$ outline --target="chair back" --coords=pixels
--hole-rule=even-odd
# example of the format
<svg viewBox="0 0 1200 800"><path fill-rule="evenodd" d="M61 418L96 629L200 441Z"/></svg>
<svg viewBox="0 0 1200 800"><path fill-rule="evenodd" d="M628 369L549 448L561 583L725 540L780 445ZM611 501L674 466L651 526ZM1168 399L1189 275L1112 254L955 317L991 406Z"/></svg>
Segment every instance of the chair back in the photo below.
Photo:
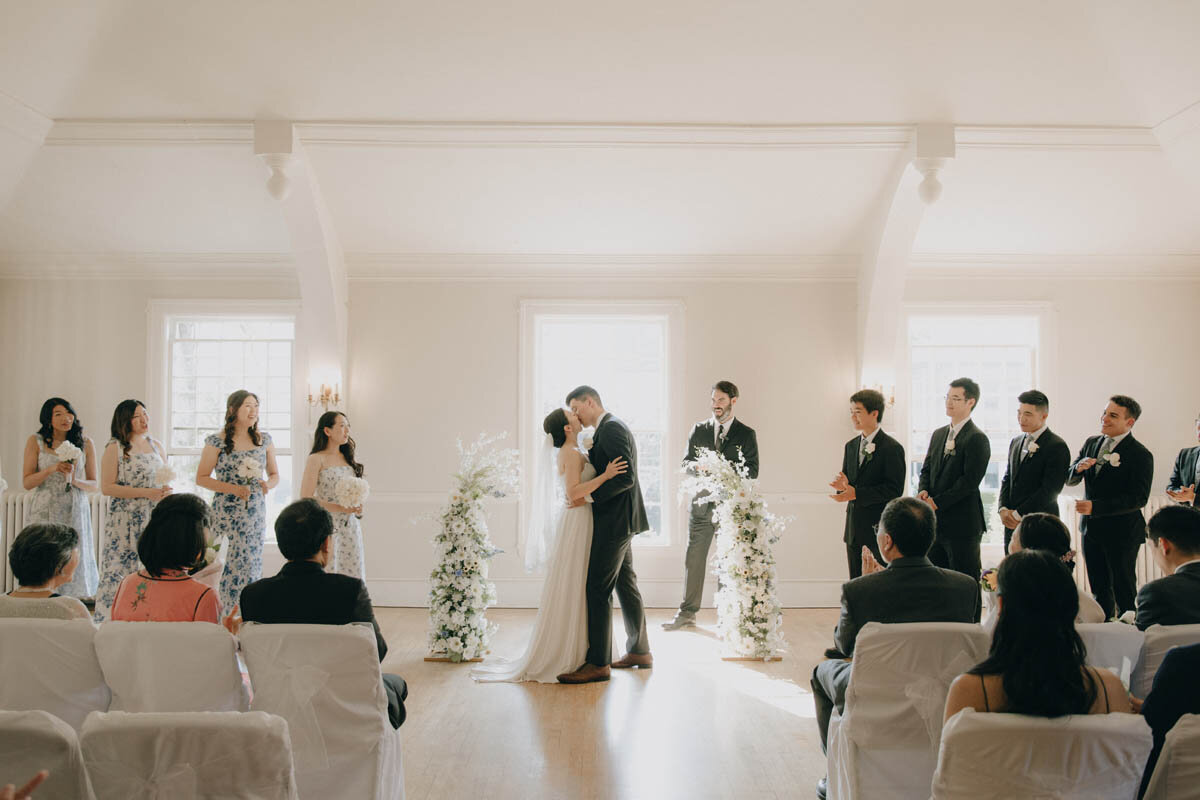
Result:
<svg viewBox="0 0 1200 800"><path fill-rule="evenodd" d="M105 682L95 651L95 629L88 621L9 618L0 621L0 710L41 710L49 712L78 731L89 712L108 710L111 692Z"/></svg>
<svg viewBox="0 0 1200 800"><path fill-rule="evenodd" d="M95 639L96 652L106 681L112 692L111 710L137 712L243 711L249 709L249 695L237 661L237 640L221 626L203 622L138 622L110 621L101 625Z"/></svg>
<svg viewBox="0 0 1200 800"><path fill-rule="evenodd" d="M1132 685L1133 675L1141 661L1144 634L1134 626L1118 622L1080 623L1075 627L1087 650L1086 664L1093 667L1107 669L1120 677L1124 685L1129 689Z"/></svg>
<svg viewBox="0 0 1200 800"><path fill-rule="evenodd" d="M932 783L932 800L959 800L967 796L975 800L1007 800L1018 797L1033 800L1127 800L1137 796L1143 770L1152 745L1152 733L1141 716L1125 713L1068 716L1054 719L1005 713L981 713L969 708L958 713L945 724L936 771Z"/></svg>
<svg viewBox="0 0 1200 800"><path fill-rule="evenodd" d="M120 711L90 714L80 735L83 755L98 800L299 800L286 721L273 715L251 712L126 713Z"/></svg>
<svg viewBox="0 0 1200 800"><path fill-rule="evenodd" d="M1200 624L1170 626L1154 625L1145 630L1141 664L1135 671L1133 685L1129 688L1135 696L1144 699L1149 693L1152 687L1154 678L1168 651L1173 647L1200 643Z"/></svg>
<svg viewBox="0 0 1200 800"><path fill-rule="evenodd" d="M35 793L36 797L56 798L60 800L94 800L94 793L85 766L77 734L71 726L46 711L35 710L31 711L0 711L0 786L7 784L22 786L40 769L47 769L50 774Z"/></svg>
<svg viewBox="0 0 1200 800"><path fill-rule="evenodd" d="M1164 745L1146 790L1143 800L1177 800L1181 798L1196 797L1200 790L1200 715L1188 714L1182 716L1166 735Z"/></svg>

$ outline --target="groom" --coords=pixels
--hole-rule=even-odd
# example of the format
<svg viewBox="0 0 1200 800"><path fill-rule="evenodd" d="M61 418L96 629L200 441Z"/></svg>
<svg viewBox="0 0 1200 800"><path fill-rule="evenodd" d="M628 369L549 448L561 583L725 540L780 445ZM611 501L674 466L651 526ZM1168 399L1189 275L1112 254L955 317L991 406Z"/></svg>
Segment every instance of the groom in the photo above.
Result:
<svg viewBox="0 0 1200 800"><path fill-rule="evenodd" d="M617 668L647 668L652 665L642 601L632 564L631 545L633 536L649 529L637 473L637 455L632 433L623 422L604 410L596 389L581 385L567 396L566 403L584 426L596 428L588 458L599 472L614 458L623 457L629 466L628 471L607 481L585 499L593 504L593 533L586 583L589 646L584 664L575 671L556 676L561 683L584 683L609 680L611 657L611 595L615 588L620 601L627 636L625 656L611 665Z"/></svg>

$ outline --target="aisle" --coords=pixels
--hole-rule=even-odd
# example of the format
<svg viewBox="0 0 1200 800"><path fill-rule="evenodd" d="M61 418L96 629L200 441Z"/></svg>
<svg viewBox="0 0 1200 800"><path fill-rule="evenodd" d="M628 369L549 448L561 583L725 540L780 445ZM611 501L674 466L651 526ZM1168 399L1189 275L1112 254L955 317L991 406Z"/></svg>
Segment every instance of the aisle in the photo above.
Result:
<svg viewBox="0 0 1200 800"><path fill-rule="evenodd" d="M411 800L474 798L503 800L729 798L808 798L823 770L809 685L812 668L832 639L837 609L798 609L785 611L785 630L791 651L784 661L770 664L720 662L714 633L715 611L702 612L700 628L667 634L658 626L672 615L663 608L647 612L656 667L648 671L615 671L611 682L577 687L530 684L474 684L465 665L424 663L425 609L376 609L390 648L385 668L403 675L411 686L408 721L403 729L407 797ZM506 609L488 614L502 626L493 648L505 655L520 649L535 612Z"/></svg>

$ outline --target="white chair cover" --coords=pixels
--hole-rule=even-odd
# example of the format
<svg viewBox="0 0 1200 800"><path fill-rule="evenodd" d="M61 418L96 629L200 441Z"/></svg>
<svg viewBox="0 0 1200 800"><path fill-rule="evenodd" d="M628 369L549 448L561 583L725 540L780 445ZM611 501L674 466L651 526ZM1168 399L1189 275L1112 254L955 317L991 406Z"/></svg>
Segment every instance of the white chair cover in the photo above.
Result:
<svg viewBox="0 0 1200 800"><path fill-rule="evenodd" d="M1118 622L1105 623L1080 623L1075 626L1087 650L1086 664L1093 667L1108 669L1121 678L1122 682L1127 688L1131 687L1133 672L1140 662L1145 635L1134 626Z"/></svg>
<svg viewBox="0 0 1200 800"><path fill-rule="evenodd" d="M1177 800L1200 797L1200 715L1190 714L1181 717L1167 734L1163 747L1144 796L1144 800Z"/></svg>
<svg viewBox="0 0 1200 800"><path fill-rule="evenodd" d="M95 713L88 716L80 736L83 754L98 800L298 800L286 721L269 714L249 712L130 713L123 712Z"/></svg>
<svg viewBox="0 0 1200 800"><path fill-rule="evenodd" d="M844 716L831 719L828 742L829 796L835 800L870 800L874 798L928 798L930 781L936 765L947 693L952 680L985 658L990 640L979 625L958 623L871 624L864 625L857 637L850 682L847 690Z"/></svg>
<svg viewBox="0 0 1200 800"><path fill-rule="evenodd" d="M1129 688L1135 696L1144 699L1152 688L1153 680L1169 649L1173 647L1200 643L1200 624L1170 626L1154 625L1145 630L1141 664L1135 671L1133 685Z"/></svg>
<svg viewBox="0 0 1200 800"><path fill-rule="evenodd" d="M0 711L0 785L13 784L18 787L23 785L41 769L48 769L50 774L35 793L35 797L54 798L58 800L95 800L75 729L58 718L44 711Z"/></svg>
<svg viewBox="0 0 1200 800"><path fill-rule="evenodd" d="M1130 800L1136 796L1153 739L1150 729L1141 716L1125 713L1074 716L1052 719L1004 713L981 713L968 708L954 715L945 725L936 773L932 783L932 800L1013 800Z"/></svg>
<svg viewBox="0 0 1200 800"><path fill-rule="evenodd" d="M387 719L387 700L381 678L376 641L371 626L355 624L341 626L246 623L239 636L251 678L253 694L252 708L280 715L288 721L301 793L304 797L386 798L393 800L403 799L403 775L399 731L393 729Z"/></svg>
<svg viewBox="0 0 1200 800"><path fill-rule="evenodd" d="M96 636L95 647L105 679L112 691L111 710L138 712L244 711L249 709L249 696L237 662L237 640L221 626L203 622L116 622L102 623Z"/></svg>
<svg viewBox="0 0 1200 800"><path fill-rule="evenodd" d="M94 647L95 629L87 620L0 619L0 710L45 710L78 730L89 712L109 709L110 691L104 680Z"/></svg>

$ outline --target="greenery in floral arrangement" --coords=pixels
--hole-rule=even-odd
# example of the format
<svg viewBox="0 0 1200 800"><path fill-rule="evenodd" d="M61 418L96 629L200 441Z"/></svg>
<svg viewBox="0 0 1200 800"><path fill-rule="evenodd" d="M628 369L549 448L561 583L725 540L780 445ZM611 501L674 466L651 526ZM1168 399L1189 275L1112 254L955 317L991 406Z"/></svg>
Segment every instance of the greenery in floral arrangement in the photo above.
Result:
<svg viewBox="0 0 1200 800"><path fill-rule="evenodd" d="M518 454L515 449L493 446L507 434L489 437L482 435L465 450L460 439L457 444L460 460L459 471L454 475L455 485L448 502L438 514L440 529L434 539L435 565L430 577L429 610L430 621L428 638L430 655L456 662L473 659L487 652L490 639L497 627L485 618L486 609L497 601L495 586L487 579L489 559L501 552L490 541L483 504L486 497L501 498L517 489L519 476Z"/></svg>
<svg viewBox="0 0 1200 800"><path fill-rule="evenodd" d="M743 455L734 463L714 450L705 449L685 468L681 492L705 502L713 502L716 527L716 560L714 571L720 582L715 598L718 615L717 631L729 654L737 657L766 659L776 655L785 645L782 629L782 609L777 596L775 559L771 549L790 520L775 517L768 512L756 480L750 478Z"/></svg>

